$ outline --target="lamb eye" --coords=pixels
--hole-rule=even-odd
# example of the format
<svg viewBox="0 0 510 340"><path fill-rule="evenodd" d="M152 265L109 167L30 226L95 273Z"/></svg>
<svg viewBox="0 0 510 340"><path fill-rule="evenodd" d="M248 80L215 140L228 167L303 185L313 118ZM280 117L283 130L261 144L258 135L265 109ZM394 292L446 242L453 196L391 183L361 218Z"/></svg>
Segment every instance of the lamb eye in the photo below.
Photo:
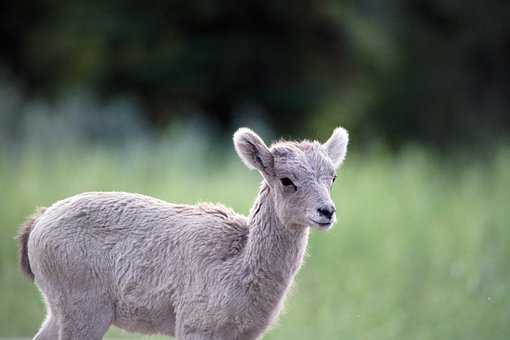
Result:
<svg viewBox="0 0 510 340"><path fill-rule="evenodd" d="M295 184L288 178L281 178L280 180L283 186L286 187L293 187L294 190L297 190L297 188Z"/></svg>
<svg viewBox="0 0 510 340"><path fill-rule="evenodd" d="M337 176L335 175L332 180L332 183L334 183L336 179Z"/></svg>

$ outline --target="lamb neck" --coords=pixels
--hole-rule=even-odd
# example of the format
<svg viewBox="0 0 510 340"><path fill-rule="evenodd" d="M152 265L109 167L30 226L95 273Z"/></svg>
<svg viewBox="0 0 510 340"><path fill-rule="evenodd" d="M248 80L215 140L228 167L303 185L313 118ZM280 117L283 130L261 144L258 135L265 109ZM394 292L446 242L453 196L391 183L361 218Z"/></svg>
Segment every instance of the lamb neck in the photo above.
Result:
<svg viewBox="0 0 510 340"><path fill-rule="evenodd" d="M291 283L294 276L301 265L308 241L308 227L289 228L281 223L276 213L275 206L271 192L271 188L263 181L259 193L248 218L248 222L250 229L243 260L243 271L248 284L259 289L264 289L272 297L281 298Z"/></svg>

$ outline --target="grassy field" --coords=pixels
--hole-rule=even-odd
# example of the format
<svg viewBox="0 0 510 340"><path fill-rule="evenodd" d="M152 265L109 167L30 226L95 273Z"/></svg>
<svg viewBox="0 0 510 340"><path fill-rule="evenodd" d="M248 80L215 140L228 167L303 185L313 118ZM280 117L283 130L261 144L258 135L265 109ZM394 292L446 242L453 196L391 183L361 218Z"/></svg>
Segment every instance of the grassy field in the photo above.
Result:
<svg viewBox="0 0 510 340"><path fill-rule="evenodd" d="M279 322L264 339L362 339L366 340L403 339L510 339L510 150L502 148L482 161L470 159L446 160L412 147L394 157L382 152L349 155L333 190L339 213L339 223L328 233L312 233L308 256ZM28 337L34 334L44 315L44 308L36 288L18 273L14 237L18 224L38 206L46 206L57 200L82 191L103 190L135 191L172 201L193 203L203 200L226 203L246 215L257 191L258 175L244 168L240 161L228 158L216 160L213 168L185 153L170 153L164 148L116 152L100 149L87 149L51 154L47 152L20 151L13 160L0 152L0 337ZM126 333L112 328L109 337L129 337Z"/></svg>

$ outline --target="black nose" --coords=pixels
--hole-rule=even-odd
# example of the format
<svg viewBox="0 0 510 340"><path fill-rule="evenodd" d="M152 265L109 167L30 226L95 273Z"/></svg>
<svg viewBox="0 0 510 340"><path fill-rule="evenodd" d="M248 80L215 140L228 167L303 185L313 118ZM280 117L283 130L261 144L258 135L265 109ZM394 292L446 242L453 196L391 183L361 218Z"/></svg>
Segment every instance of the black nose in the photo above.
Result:
<svg viewBox="0 0 510 340"><path fill-rule="evenodd" d="M332 206L325 206L317 209L320 215L321 215L329 219L331 219L335 211L335 208Z"/></svg>

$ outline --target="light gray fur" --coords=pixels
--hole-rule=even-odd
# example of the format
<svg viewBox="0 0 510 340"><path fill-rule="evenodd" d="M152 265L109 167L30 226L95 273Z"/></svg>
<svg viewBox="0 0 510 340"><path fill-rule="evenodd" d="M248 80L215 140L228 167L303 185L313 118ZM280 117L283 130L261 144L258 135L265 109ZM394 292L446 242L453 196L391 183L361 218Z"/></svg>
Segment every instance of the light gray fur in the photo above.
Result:
<svg viewBox="0 0 510 340"><path fill-rule="evenodd" d="M331 225L321 224L324 218L316 210L325 204L334 207L329 192L337 168L344 159L347 146L347 131L338 127L325 145L315 142L278 142L268 148L256 133L243 127L233 136L236 151L247 166L258 170L263 177L259 193L248 217L244 217L221 205L206 204L192 205L171 204L145 195L117 192L94 192L80 194L57 202L25 225L25 243L19 246L27 253L29 261L21 261L25 271L33 274L47 306L47 318L34 339L41 340L100 340L112 324L132 332L175 336L180 340L243 340L258 339L279 314L285 296L302 261L306 248L310 226L325 230ZM295 192L281 183L283 177L290 178L297 187Z"/></svg>

